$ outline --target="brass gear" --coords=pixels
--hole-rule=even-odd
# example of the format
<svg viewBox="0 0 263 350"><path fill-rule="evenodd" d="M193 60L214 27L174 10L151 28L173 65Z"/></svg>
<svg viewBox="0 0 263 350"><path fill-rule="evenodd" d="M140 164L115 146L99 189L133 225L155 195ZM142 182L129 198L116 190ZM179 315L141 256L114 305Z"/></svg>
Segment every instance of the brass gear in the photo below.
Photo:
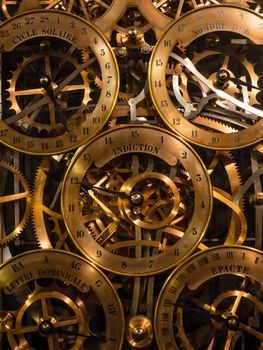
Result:
<svg viewBox="0 0 263 350"><path fill-rule="evenodd" d="M247 347L253 345L253 349L260 349L262 342L262 316L257 324L252 325L251 320L255 311L263 314L262 296L262 276L261 272L262 262L262 251L242 246L233 245L231 246L217 246L195 254L186 260L172 272L162 289L157 302L155 316L155 329L158 345L161 350L166 348L165 344L170 343L172 349L189 349L218 347L228 349L236 333L243 332L245 336L245 343ZM243 307L243 302L250 302L250 308ZM249 292L249 282L256 287ZM247 288L242 287L247 280ZM202 331L203 337L197 336Z"/></svg>
<svg viewBox="0 0 263 350"><path fill-rule="evenodd" d="M242 185L242 179L240 174L240 170L231 152L229 151L216 151L210 162L207 166L208 172L211 178L216 178L220 177L225 179L228 183L227 189L221 188L213 184L213 180L212 180L214 203L213 213L206 237L204 238L209 242L209 234L215 234L214 229L216 226L216 222L212 219L218 217L220 211L224 210L220 206L217 212L217 201L222 203L232 211L232 213L229 219L229 225L224 240L222 236L222 242L227 245L232 244L242 244L246 238L247 230L247 221L244 212L244 199L241 199L238 204L233 203L233 199L240 189ZM223 167L224 170L217 172L217 168ZM216 238L220 238L218 234ZM201 156L202 158L202 151Z"/></svg>
<svg viewBox="0 0 263 350"><path fill-rule="evenodd" d="M177 19L187 12L192 10L203 6L207 6L215 4L219 5L225 3L238 5L250 8L257 12L262 13L262 6L260 1L254 0L210 0L206 1L202 0L191 0L187 1L187 0L182 1L176 0L165 0L167 1L159 0L151 0L154 5L158 11L172 21L173 19Z"/></svg>
<svg viewBox="0 0 263 350"><path fill-rule="evenodd" d="M258 31L252 26L263 18L255 12L243 7L239 7L240 15L251 27L245 34L235 29L238 25L232 26L231 19L237 8L233 5L219 5L201 7L181 17L168 27L154 48L149 67L149 89L154 104L162 119L168 127L187 140L197 145L211 149L220 150L240 149L258 142L262 139L262 130L261 126L263 113L260 106L261 94L259 60L250 44L243 45L241 50L238 44L241 39L247 42L258 40L254 34ZM217 57L223 58L222 63L212 59L206 60L213 51L226 54ZM221 122L221 132L217 131L213 124L209 125L209 120L214 120ZM215 28L213 19L220 14L221 18L220 28ZM208 128L198 125L200 115L205 117L204 121ZM181 75L187 76L187 82L181 80ZM167 63L171 76L166 74ZM183 53L177 46L185 48ZM175 65L179 66L178 71L174 70ZM228 125L224 132L224 124ZM239 130L231 132L231 128ZM237 56L241 56L241 62ZM199 61L198 57L203 57Z"/></svg>
<svg viewBox="0 0 263 350"><path fill-rule="evenodd" d="M5 246L19 236L22 232L25 227L30 216L31 208L31 190L27 180L22 173L11 164L4 161L0 161L1 184L0 188L1 192L0 200L2 221L3 222L2 235L0 239L0 246ZM19 219L10 213L15 213L15 208L19 202L20 204L21 212L19 215ZM7 222L7 219L13 221L11 222Z"/></svg>
<svg viewBox="0 0 263 350"><path fill-rule="evenodd" d="M80 64L77 59L62 52L56 51L49 51L47 52L40 52L27 57L24 57L21 63L17 64L16 70L12 72L12 78L8 82L10 86L5 90L9 95L6 101L10 101L10 109L14 110L17 114L21 112L20 104L24 105L24 99L29 95L31 99L37 96L44 96L46 93L45 89L42 87L39 81L35 82L36 86L34 88L31 83L29 87L26 86L25 72L30 73L30 67L34 73L36 67L45 67L44 71L52 80L52 86L54 90L58 85L56 82L59 77L54 77L59 62L63 62L64 69L68 69L68 75L72 71L79 68ZM28 115L18 121L17 125L23 129L26 129L29 133L32 128L37 129L38 133L45 131L49 133L57 131L59 134L61 129L65 129L65 125L61 121L57 121L57 113L59 113L61 119L61 113L68 113L67 111L75 105L70 106L68 102L70 99L68 93L74 94L78 105L86 105L91 101L90 92L91 94L90 82L87 70L82 70L79 74L78 83L69 84L62 89L58 101L57 101L62 111L57 112L55 106L52 101L48 105L47 118L50 122L43 122L43 116L41 116L41 120L32 120ZM76 124L76 120L80 118L80 112L73 110L72 114L66 117L70 119L66 125L66 129L71 129L71 124ZM21 84L22 80L24 82L22 90L18 88ZM64 93L68 98L63 98ZM79 97L76 96L76 92L78 93Z"/></svg>
<svg viewBox="0 0 263 350"><path fill-rule="evenodd" d="M241 88L238 84L234 83L234 79L240 79L241 77L237 75L242 71L246 81L254 87L248 93L248 98L251 105L259 104L256 96L259 90L258 81L260 77L255 73L255 63L248 61L245 53L239 52L235 52L229 47L220 50L214 49L209 49L202 52L194 52L193 55L192 62L201 73L202 69L206 68L206 77L211 83L216 85L217 77L216 77L219 70L223 70L228 73L231 80L228 81L223 88L225 92L232 96L237 96L241 94ZM190 94L188 89L189 85L187 76L184 72L180 74L181 82L180 87L183 97L186 101L190 101L194 103L193 100L194 95ZM208 71L207 64L209 62L218 62L218 65L212 71ZM203 116L206 116L204 112Z"/></svg>
<svg viewBox="0 0 263 350"><path fill-rule="evenodd" d="M62 153L77 148L98 132L106 123L117 100L117 95L119 88L119 78L117 62L111 47L106 39L96 27L81 18L64 12L50 9L51 10L32 10L33 17L28 18L26 11L3 23L0 28L11 33L2 43L4 52L2 56L3 64L9 67L3 71L3 80L7 84L11 74L15 70L13 79L16 84L9 87L10 95L6 94L3 98L3 117L0 122L1 126L4 130L0 136L1 140L4 144L21 152L37 155L48 155ZM10 59L18 61L24 59L24 63L28 63L24 69L20 65L16 71L9 63ZM81 52L88 50L90 57L81 64ZM28 36L24 36L21 22L27 23L27 30ZM103 86L98 86L95 80L94 71L100 78ZM47 30L43 16L50 26ZM12 27L16 27L17 31L12 31ZM33 60L36 51L37 59ZM15 95L18 104L13 100ZM9 108L11 99L12 108ZM60 52L55 51L59 47ZM25 118L27 122L21 122ZM18 37L22 40L13 39ZM55 56L50 57L49 53ZM19 79L22 85L18 84ZM80 61L76 61L77 57Z"/></svg>
<svg viewBox="0 0 263 350"><path fill-rule="evenodd" d="M263 311L263 304L259 299L252 295L241 290L234 290L232 291L224 292L217 296L213 302L209 305L195 297L196 291L188 296L189 301L195 306L201 310L206 310L207 314L211 315L211 333L215 330L222 331L226 325L225 323L232 318L235 321L239 321L239 318L242 314L242 310L248 310L248 303L251 311L250 318L253 314L253 311L258 312L261 318ZM183 315L184 308L183 302L178 308L176 314L176 320L175 325L178 330L178 345L180 340L187 350L194 350L195 348L189 340L191 331L190 329L188 335L185 329L185 322L186 320ZM226 338L226 343L232 345L232 341L234 341L234 335L238 332L237 328L234 332L228 331ZM249 316L246 320L248 327L250 321ZM221 316L222 321L218 322ZM241 302L243 298L245 304ZM199 317L203 317L201 313ZM184 303L187 303L186 299ZM201 287L199 291L203 288Z"/></svg>
<svg viewBox="0 0 263 350"><path fill-rule="evenodd" d="M199 166L199 157L191 163L189 159L192 150L184 148L188 146L175 138L172 134L163 129L150 126L128 125L110 129L99 135L76 153L70 164L64 180L61 199L62 211L72 239L79 250L101 267L118 274L128 274L132 276L140 276L151 275L171 267L179 257L181 249L186 249L187 244L183 244L189 233L191 238L188 244L192 245L194 240L201 240L200 219L195 219L198 211L205 212L206 221L202 213L203 224L207 227L210 216L211 190L207 176ZM163 199L166 204L149 217L149 209ZM157 154L153 155L146 151L156 149ZM82 152L90 156L86 160L82 157ZM81 173L75 174L75 169L82 169ZM145 140L151 140L149 145L145 144ZM103 149L103 155L97 151ZM171 257L162 259L167 254ZM191 226L192 219L196 224ZM206 199L200 199L205 194ZM195 192L201 190L200 195ZM167 137L167 141L162 143Z"/></svg>
<svg viewBox="0 0 263 350"><path fill-rule="evenodd" d="M74 14L84 18L89 21L97 21L107 12L111 5L112 0L103 0L99 1L93 0L27 0L23 1L15 0L2 0L2 10L6 18L8 19L12 17L16 14L23 11L36 9L38 8L59 10Z"/></svg>
<svg viewBox="0 0 263 350"><path fill-rule="evenodd" d="M42 159L36 171L33 188L32 211L34 233L39 247L42 248L50 248L68 250L66 251L72 250L73 247L64 224L63 217L61 213L60 207L58 204L60 196L60 191L59 191L62 174L58 171L50 175L51 170L55 168L54 166L55 160L51 157L47 157ZM66 170L66 163L64 166L64 170ZM53 203L54 199L56 203Z"/></svg>
<svg viewBox="0 0 263 350"><path fill-rule="evenodd" d="M263 315L263 305L261 301L258 298L247 292L242 290L233 290L231 291L225 292L217 296L217 298L213 301L212 306L213 313L214 312L222 312L222 306L220 306L221 302L222 304L224 303L225 304L226 299L231 299L227 302L228 306L226 310L226 305L223 306L223 310L227 311L228 312L235 313L237 312L237 308L236 306L234 312L232 308L235 303L235 299L238 299L239 304L242 298L243 298L248 300L256 305L258 309ZM232 298L232 303L231 301Z"/></svg>
<svg viewBox="0 0 263 350"><path fill-rule="evenodd" d="M34 344L34 334L38 334L38 341L43 337L48 338L48 349L56 348L60 349L63 343L63 349L67 348L74 350L81 349L86 338L79 336L72 337L71 332L74 332L91 336L92 333L89 326L90 322L90 317L83 301L79 298L71 295L62 288L58 288L52 285L52 288L41 288L38 292L30 294L23 304L15 313L15 322L13 326L15 332L7 332L8 341L12 349L16 348L18 344L22 344L28 349L35 349L36 341Z"/></svg>
<svg viewBox="0 0 263 350"><path fill-rule="evenodd" d="M85 347L97 349L103 347L108 350L117 350L121 349L124 331L124 320L122 307L117 294L108 278L99 270L86 260L74 254L54 249L42 249L19 254L3 264L0 269L0 285L5 305L6 312L0 318L7 321L7 326L0 326L3 336L1 344L7 349L25 348L32 350L41 348L50 350L57 349L63 350L68 349L81 350L85 341Z"/></svg>

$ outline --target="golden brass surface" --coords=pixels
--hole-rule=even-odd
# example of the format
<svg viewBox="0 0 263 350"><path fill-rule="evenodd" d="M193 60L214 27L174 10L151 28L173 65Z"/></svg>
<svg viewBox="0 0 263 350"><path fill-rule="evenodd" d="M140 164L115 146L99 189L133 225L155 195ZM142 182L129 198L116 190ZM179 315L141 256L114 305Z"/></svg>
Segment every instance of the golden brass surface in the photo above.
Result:
<svg viewBox="0 0 263 350"><path fill-rule="evenodd" d="M254 71L258 57L253 58L253 63L247 61L242 52L237 51L238 45L231 44L231 37L241 40L249 40L255 45L262 45L261 35L258 29L262 23L262 17L256 13L244 8L224 5L219 7L213 6L198 9L182 17L172 24L168 28L159 40L153 51L149 68L149 85L154 104L167 126L190 142L213 149L235 149L251 145L262 140L262 112L260 108L260 100L255 100L255 96L259 89L257 76ZM219 133L213 124L214 120L235 127L239 130L232 132L223 129ZM215 83L215 73L219 71L230 74L225 84ZM214 48L205 40L212 34L217 34L219 39ZM207 121L207 129L199 126L199 116L204 116ZM241 73L233 73L230 69L240 69L240 61L245 67ZM217 62L216 58L222 49L222 59ZM195 45L199 45L198 52L194 54ZM235 61L229 67L228 65L231 60ZM212 56L209 61L204 58ZM248 55L249 48L244 51ZM248 115L253 115L252 120ZM235 18L234 24L231 18Z"/></svg>
<svg viewBox="0 0 263 350"><path fill-rule="evenodd" d="M17 66L15 72L8 72L14 76L6 81L10 86L6 91L9 96L6 100L6 117L1 119L0 126L4 131L1 135L1 141L9 146L26 153L47 155L64 152L77 147L84 143L101 129L108 119L116 101L119 84L118 70L115 57L109 44L96 28L82 19L66 13L50 10L46 12L40 11L34 11L30 17L23 13L3 23L0 30L5 34L2 41L3 55L7 60L14 50L24 50L20 46L28 45L26 52L30 51L32 56L23 59L22 64ZM33 69L33 82L27 79L29 87L17 89L18 82L24 80L26 75L31 74ZM87 77L93 74L94 69L99 73L102 83L101 87L95 86L96 78L92 81ZM88 51L88 56L83 62L79 63L83 49ZM58 46L62 52L53 52ZM7 108L9 101L11 102L11 109ZM27 25L25 30L23 23ZM93 94L91 98L91 89ZM17 28L14 32L13 28Z"/></svg>
<svg viewBox="0 0 263 350"><path fill-rule="evenodd" d="M262 283L262 252L249 247L235 246L217 246L196 254L189 258L171 273L162 290L158 299L155 315L155 330L158 344L160 349L166 349L166 344L171 344L171 348L176 349L183 347L187 349L195 349L197 342L195 336L196 328L187 326L187 321L194 322L199 318L203 318L203 328L207 322L207 337L201 340L202 344L209 349L221 344L222 348L229 348L234 337L240 331L244 332L252 337L249 344L254 344L254 349L260 349L263 337L262 330L255 328L249 324L249 314L241 314L247 302L251 303L256 306L257 311L262 315L263 309L260 296ZM219 287L208 296L212 303L204 301L205 295L203 293L205 288L212 288L217 282ZM223 277L230 283L226 286L219 284ZM220 293L220 289L228 288L226 292ZM175 317L176 322L172 323Z"/></svg>
<svg viewBox="0 0 263 350"><path fill-rule="evenodd" d="M76 153L65 176L62 191L62 213L68 230L73 241L81 252L100 266L116 273L131 275L150 275L172 267L193 250L205 233L211 212L212 204L211 185L203 164L195 152L186 144L169 133L157 128L131 125L126 127L116 128L101 135ZM142 200L139 204L132 204L132 193L139 193ZM180 240L177 234L178 230L184 233Z"/></svg>
<svg viewBox="0 0 263 350"><path fill-rule="evenodd" d="M262 164L263 71L262 56L263 32L262 3L256 0L1 0L0 9L0 350L245 350L262 350L263 309L262 256L263 247Z"/></svg>
<svg viewBox="0 0 263 350"><path fill-rule="evenodd" d="M48 349L56 349L63 344L75 350L83 348L83 343L96 347L101 346L102 349L120 349L122 343L124 322L122 308L116 292L107 277L89 262L78 256L62 251L44 249L40 251L33 251L21 254L1 266L0 277L0 286L4 294L9 296L20 305L13 312L16 321L9 327L4 327L3 332L7 334L8 340L12 349L23 346L30 348L35 347L38 341L43 348L45 343ZM96 318L100 312L104 312L105 322L95 327ZM19 299L18 291L23 292Z"/></svg>

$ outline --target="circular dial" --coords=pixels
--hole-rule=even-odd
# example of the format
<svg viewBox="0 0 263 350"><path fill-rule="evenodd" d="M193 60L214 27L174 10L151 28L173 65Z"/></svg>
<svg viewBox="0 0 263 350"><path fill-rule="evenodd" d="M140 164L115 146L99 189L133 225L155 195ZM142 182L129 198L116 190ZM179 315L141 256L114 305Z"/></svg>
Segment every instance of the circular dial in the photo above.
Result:
<svg viewBox="0 0 263 350"><path fill-rule="evenodd" d="M101 134L75 154L65 176L62 191L62 211L66 226L74 242L80 251L101 267L120 274L135 275L150 275L172 267L192 251L200 241L207 227L210 218L212 197L209 177L199 157L190 146L170 133L158 128L133 125L114 129Z"/></svg>
<svg viewBox="0 0 263 350"><path fill-rule="evenodd" d="M19 15L4 23L0 29L2 37L3 85L3 103L2 116L0 124L0 140L7 145L20 151L33 154L54 154L78 147L90 138L102 128L108 119L116 101L119 85L118 70L115 57L105 38L90 24L79 18L69 14L52 10L42 10ZM16 59L17 65L9 64Z"/></svg>
<svg viewBox="0 0 263 350"><path fill-rule="evenodd" d="M262 329L263 319L262 290L262 277L263 255L261 251L252 248L239 246L218 246L196 254L189 258L172 273L164 285L157 302L155 316L155 332L160 349L226 349L239 348L251 346L255 349L261 348L263 338ZM258 315L257 322L253 326L249 320L255 311ZM202 338L196 335L202 333Z"/></svg>
<svg viewBox="0 0 263 350"><path fill-rule="evenodd" d="M1 313L1 331L6 337L2 340L3 344L9 344L12 349L24 347L28 349L81 349L85 348L100 349L120 349L122 344L124 323L122 307L116 292L109 280L99 270L84 259L73 254L56 250L47 250L43 249L24 253L13 258L0 267L0 284L4 299L5 311Z"/></svg>
<svg viewBox="0 0 263 350"><path fill-rule="evenodd" d="M260 78L261 74L257 47L261 44L260 29L263 24L262 17L248 9L225 5L223 6L212 6L195 10L182 17L168 28L155 47L150 61L149 74L150 90L153 101L162 118L168 127L185 138L189 141L202 146L215 149L232 149L244 147L260 141L263 135L262 122L263 113L260 106L261 102L262 91ZM235 18L234 24L231 18Z"/></svg>

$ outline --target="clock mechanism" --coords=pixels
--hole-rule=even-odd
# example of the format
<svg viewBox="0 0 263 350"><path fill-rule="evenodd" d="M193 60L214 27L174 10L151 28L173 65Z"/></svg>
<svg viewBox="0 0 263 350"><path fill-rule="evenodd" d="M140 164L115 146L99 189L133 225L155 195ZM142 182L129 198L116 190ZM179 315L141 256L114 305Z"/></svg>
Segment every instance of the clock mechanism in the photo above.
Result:
<svg viewBox="0 0 263 350"><path fill-rule="evenodd" d="M0 112L0 348L7 350L135 350L228 350L263 349L263 267L262 246L263 204L262 176L263 153L262 138L263 66L261 61L263 40L262 4L256 0L240 1L110 0L2 0L0 15L0 85L1 89Z"/></svg>

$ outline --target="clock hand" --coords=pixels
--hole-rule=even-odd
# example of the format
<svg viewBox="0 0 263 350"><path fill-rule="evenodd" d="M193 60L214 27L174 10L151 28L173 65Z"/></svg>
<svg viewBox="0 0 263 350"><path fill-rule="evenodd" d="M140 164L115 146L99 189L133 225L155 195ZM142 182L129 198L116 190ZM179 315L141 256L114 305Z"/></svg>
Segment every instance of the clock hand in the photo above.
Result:
<svg viewBox="0 0 263 350"><path fill-rule="evenodd" d="M57 102L54 95L54 90L52 89L51 80L49 76L45 75L40 78L40 83L41 85L45 90L47 94L55 105L57 105Z"/></svg>
<svg viewBox="0 0 263 350"><path fill-rule="evenodd" d="M65 86L69 83L83 70L87 68L87 66L95 62L96 62L97 58L95 57L88 59L84 62L76 69L61 82L54 91L54 95L55 97L62 91Z"/></svg>
<svg viewBox="0 0 263 350"><path fill-rule="evenodd" d="M84 184L86 192L88 190L96 189L107 193L113 194L121 198L122 199L130 199L130 195L129 195L124 192L117 191L109 189L108 189L95 185L92 184L87 181L83 182L85 183L81 183L79 182L77 183L82 185Z"/></svg>
<svg viewBox="0 0 263 350"><path fill-rule="evenodd" d="M89 65L96 61L96 57L87 60L83 63L75 70L60 83L57 87L52 93L52 97L49 96L49 93L41 98L41 99L29 106L24 108L22 111L16 114L5 119L5 122L10 125L10 124L14 123L19 120L33 112L37 109L51 102L54 102L53 98L55 98L64 87L70 82L84 69Z"/></svg>
<svg viewBox="0 0 263 350"><path fill-rule="evenodd" d="M176 60L181 63L192 73L193 73L198 80L212 91L220 98L226 100L250 113L262 118L263 116L263 111L260 110L241 101L228 94L222 90L218 89L206 78L198 71L190 59L187 57L184 58L177 54L173 52L170 56L174 58Z"/></svg>
<svg viewBox="0 0 263 350"><path fill-rule="evenodd" d="M254 85L248 83L239 78L229 77L229 81L230 80L239 85L247 86L248 88L255 89L261 91L262 91L262 89Z"/></svg>
<svg viewBox="0 0 263 350"><path fill-rule="evenodd" d="M9 125L16 122L17 121L28 115L41 107L53 101L51 99L48 95L45 95L39 100L27 107L20 112L5 119L5 122Z"/></svg>
<svg viewBox="0 0 263 350"><path fill-rule="evenodd" d="M113 194L121 198L122 199L130 199L130 195L129 195L124 192L117 191L104 188L96 186L92 186L92 188L97 189L104 192L108 193Z"/></svg>

